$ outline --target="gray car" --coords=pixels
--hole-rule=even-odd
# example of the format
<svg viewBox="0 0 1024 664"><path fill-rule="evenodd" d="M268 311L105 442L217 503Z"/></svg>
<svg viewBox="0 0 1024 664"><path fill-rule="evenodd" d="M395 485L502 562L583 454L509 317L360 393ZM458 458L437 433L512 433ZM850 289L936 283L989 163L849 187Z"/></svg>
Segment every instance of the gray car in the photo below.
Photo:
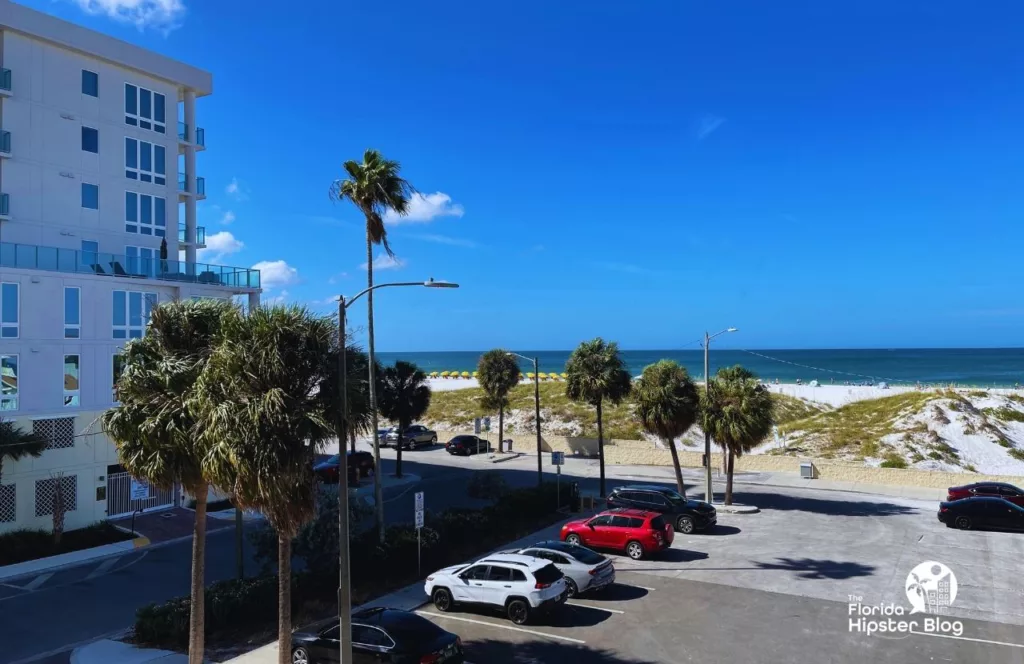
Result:
<svg viewBox="0 0 1024 664"><path fill-rule="evenodd" d="M569 597L574 597L582 593L602 589L614 583L615 579L614 565L608 558L586 547L573 545L558 541L543 541L528 547L505 552L537 557L551 561L566 577L566 586Z"/></svg>
<svg viewBox="0 0 1024 664"><path fill-rule="evenodd" d="M421 446L435 444L438 440L437 433L421 425L412 425L405 430L401 437L401 443L404 449L414 449ZM399 440L399 434L396 427L385 436L385 445L393 445L397 447Z"/></svg>

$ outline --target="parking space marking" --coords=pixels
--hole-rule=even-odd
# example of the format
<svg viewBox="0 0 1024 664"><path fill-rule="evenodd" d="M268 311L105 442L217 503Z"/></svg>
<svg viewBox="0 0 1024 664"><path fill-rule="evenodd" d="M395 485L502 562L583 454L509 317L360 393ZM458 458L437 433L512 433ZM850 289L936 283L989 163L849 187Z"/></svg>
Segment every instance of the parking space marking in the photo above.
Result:
<svg viewBox="0 0 1024 664"><path fill-rule="evenodd" d="M55 574L52 572L51 572L41 574L33 579L31 582L23 586L24 589L30 591L34 591L51 578Z"/></svg>
<svg viewBox="0 0 1024 664"><path fill-rule="evenodd" d="M637 588L645 590L649 592L652 592L656 590L655 588L643 586L635 584L629 583L631 584L625 584L616 582L615 585L620 585L618 586Z"/></svg>
<svg viewBox="0 0 1024 664"><path fill-rule="evenodd" d="M583 646L586 642L582 640L513 626L500 624L479 620L446 614L440 614L427 611L417 611L417 614L434 618L449 619L479 625L512 631L515 631L573 643Z"/></svg>
<svg viewBox="0 0 1024 664"><path fill-rule="evenodd" d="M120 560L120 557L113 557L104 561L86 576L84 580L88 581L105 574Z"/></svg>
<svg viewBox="0 0 1024 664"><path fill-rule="evenodd" d="M626 613L621 610L614 609L598 606L583 604L572 602L566 602L566 605L571 606L597 610L622 615Z"/></svg>

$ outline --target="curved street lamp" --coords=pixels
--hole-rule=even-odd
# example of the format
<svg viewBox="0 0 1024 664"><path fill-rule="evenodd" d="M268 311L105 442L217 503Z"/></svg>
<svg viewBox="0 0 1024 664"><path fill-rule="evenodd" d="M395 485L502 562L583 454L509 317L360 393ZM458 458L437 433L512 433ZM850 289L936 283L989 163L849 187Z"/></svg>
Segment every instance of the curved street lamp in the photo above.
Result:
<svg viewBox="0 0 1024 664"><path fill-rule="evenodd" d="M711 466L711 449L710 434L708 430L707 415L705 411L704 422L704 435L705 443L704 447L705 483L705 498L707 503L713 503L713 496ZM705 388L706 399L710 400L709 350L709 345L711 340L723 334L728 333L736 332L738 328L730 327L713 335L709 335L706 331L703 345L704 349L704 366Z"/></svg>

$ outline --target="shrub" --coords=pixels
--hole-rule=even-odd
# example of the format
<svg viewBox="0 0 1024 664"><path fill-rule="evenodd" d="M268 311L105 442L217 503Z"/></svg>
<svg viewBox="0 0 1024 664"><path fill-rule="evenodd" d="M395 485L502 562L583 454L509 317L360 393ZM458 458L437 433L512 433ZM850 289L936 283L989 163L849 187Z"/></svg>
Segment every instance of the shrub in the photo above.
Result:
<svg viewBox="0 0 1024 664"><path fill-rule="evenodd" d="M997 442L1001 447L1007 448L1011 448L1014 446L1008 440L1004 438L1000 438Z"/></svg>
<svg viewBox="0 0 1024 664"><path fill-rule="evenodd" d="M881 464L881 467L886 468L906 468L908 464L904 458L895 452L891 452L886 455L884 460Z"/></svg>
<svg viewBox="0 0 1024 664"><path fill-rule="evenodd" d="M100 546L132 539L133 535L117 528L108 522L101 522L80 529L64 532L59 544L55 544L53 533L48 530L20 529L0 535L0 566L12 564Z"/></svg>
<svg viewBox="0 0 1024 664"><path fill-rule="evenodd" d="M483 500L496 500L508 492L508 484L500 474L496 471L474 473L467 485L467 495L472 498Z"/></svg>
<svg viewBox="0 0 1024 664"><path fill-rule="evenodd" d="M1024 461L1024 450L1016 449L1016 448L1008 451L1008 454L1013 458L1017 460Z"/></svg>
<svg viewBox="0 0 1024 664"><path fill-rule="evenodd" d="M1013 408L1003 406L1003 407L996 409L992 414L998 419L1005 422L1024 422L1024 413Z"/></svg>

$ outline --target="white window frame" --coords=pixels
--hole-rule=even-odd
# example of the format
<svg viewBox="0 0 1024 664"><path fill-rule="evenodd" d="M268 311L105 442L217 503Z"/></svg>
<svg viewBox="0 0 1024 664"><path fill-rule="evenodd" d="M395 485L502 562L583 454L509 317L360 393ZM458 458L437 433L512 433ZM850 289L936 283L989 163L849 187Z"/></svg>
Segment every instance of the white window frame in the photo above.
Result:
<svg viewBox="0 0 1024 664"><path fill-rule="evenodd" d="M125 175L127 179L153 184L160 186L166 186L166 157L167 149L164 145L141 140L130 136L125 136ZM136 145L135 152L136 166L132 167L128 165L127 160L129 148L128 141L134 141ZM142 156L144 152L149 152L151 170L142 170ZM160 160L156 158L157 148L164 152L164 159ZM160 171L154 168L158 164L163 167L165 171Z"/></svg>
<svg viewBox="0 0 1024 664"><path fill-rule="evenodd" d="M125 123L130 126L135 126L146 130L150 130L166 135L166 95L132 83L125 82L125 97L129 86L135 88L135 111L130 113L125 100ZM151 98L150 111L150 117L141 115L141 99L143 91L148 92ZM158 106L157 97L162 98L165 117L163 122L157 121L155 117L155 110Z"/></svg>
<svg viewBox="0 0 1024 664"><path fill-rule="evenodd" d="M125 196L125 232L162 238L166 237L167 217L167 202L165 197L142 193L126 189ZM150 220L148 224L143 222L143 211L144 205L143 196L150 198ZM135 211L136 221L129 220L129 194L135 196ZM163 202L163 225L158 224L158 200Z"/></svg>
<svg viewBox="0 0 1024 664"><path fill-rule="evenodd" d="M82 302L81 297L81 288L77 286L64 286L64 298L63 302L64 308L64 339L81 339ZM68 321L67 306L68 290L74 290L78 306L77 305L78 318L77 322ZM69 331L73 331L73 335L69 337Z"/></svg>
<svg viewBox="0 0 1024 664"><path fill-rule="evenodd" d="M61 374L63 389L63 403L64 407L76 408L81 406L81 373L82 365L80 353L66 353L63 357L64 361L61 370ZM75 376L77 383L77 388L69 390L67 387L67 367L69 358L76 358L77 370L77 376Z"/></svg>
<svg viewBox="0 0 1024 664"><path fill-rule="evenodd" d="M114 290L111 301L113 306L114 299L119 297L123 298L125 317L124 324L118 324L114 319L117 309L112 307L112 337L119 340L143 338L151 311L159 302L159 293L143 291ZM131 305L132 295L140 295L140 305L141 325L132 325ZM118 336L119 331L122 335Z"/></svg>
<svg viewBox="0 0 1024 664"><path fill-rule="evenodd" d="M20 356L17 354L4 354L0 356L0 369L2 371L3 361L10 358L14 359L15 372L14 376L15 380L13 390L5 394L0 385L0 412L17 411L20 389Z"/></svg>
<svg viewBox="0 0 1024 664"><path fill-rule="evenodd" d="M0 282L0 339L16 339L20 338L20 283L16 282ZM4 321L2 317L4 292L7 286L14 286L17 300L15 311L15 321ZM13 336L7 333L13 329Z"/></svg>

